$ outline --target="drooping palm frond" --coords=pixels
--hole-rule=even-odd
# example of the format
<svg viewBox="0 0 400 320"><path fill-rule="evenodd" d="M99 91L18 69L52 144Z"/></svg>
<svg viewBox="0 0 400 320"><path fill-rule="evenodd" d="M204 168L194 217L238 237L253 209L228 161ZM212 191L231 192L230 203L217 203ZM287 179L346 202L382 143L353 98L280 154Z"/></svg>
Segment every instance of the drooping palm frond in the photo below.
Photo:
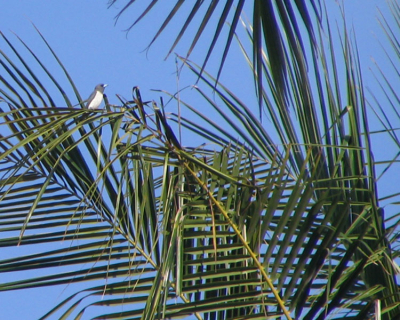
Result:
<svg viewBox="0 0 400 320"><path fill-rule="evenodd" d="M216 81L218 81L240 20L240 16L246 4L251 7L252 19L253 50L252 54L254 73L256 78L260 107L260 117L262 113L261 107L262 99L262 74L263 54L265 54L271 66L271 74L280 99L285 100L288 94L288 83L285 75L287 66L283 58L285 49L293 53L293 63L300 69L307 69L305 55L304 36L300 30L304 28L308 36L312 40L309 44L312 51L316 45L313 24L320 24L322 17L321 4L319 0L309 2L302 0L293 2L284 0L266 1L257 0L251 1L240 0L236 1L211 1L206 8L202 9L207 3L200 0L189 3L181 0L169 5L172 7L156 34L151 41L149 47L151 46L178 13L187 10L187 17L172 46L169 51L167 56L171 54L197 16L201 15L201 24L195 28L196 32L185 57L188 58L198 42L200 37L205 34L206 26L213 26L213 20L218 17L214 35L209 42L209 47L203 64L200 70L200 74L203 72L219 38L223 35L223 27L228 23L229 27ZM155 0L150 2L139 16L127 30L131 30L140 20L145 19L151 10L155 10L162 5ZM135 8L135 0L129 0L122 8L116 18L117 19L129 9ZM110 0L109 7L123 2L122 1Z"/></svg>
<svg viewBox="0 0 400 320"><path fill-rule="evenodd" d="M162 109L144 104L137 89L130 102L121 101L121 111L105 113L97 111L92 114L71 105L71 99L64 98L68 108L59 107L53 102L58 100L43 92L36 77L31 80L22 75L28 70L19 68L9 59L11 65L2 64L12 80L2 79L9 91L2 91L3 98L1 130L1 204L1 247L24 246L36 248L36 253L11 257L0 261L0 268L4 273L40 269L47 274L0 284L0 290L4 291L83 282L93 283L67 298L48 312L43 318L56 314L65 319L72 314L79 318L84 315L89 306L125 305L124 312L111 310L96 318L174 318L192 314L216 313L229 315L265 317L266 313L273 315L288 311L272 286L265 286L270 280L257 258L258 239L247 245L242 235L243 221L238 225L237 216L259 186L259 175L269 175L274 179L273 171L279 171L279 164L257 160L246 146L232 144L219 151L202 149L196 150L181 148ZM69 246L45 248L49 243L70 242ZM231 299L222 293L232 280ZM94 297L100 297L96 302L85 302ZM272 311L265 311L265 305L271 305ZM69 271L58 271L60 267L67 267ZM77 94L78 107L82 101ZM258 228L254 222L251 229ZM171 304L177 297L178 303Z"/></svg>

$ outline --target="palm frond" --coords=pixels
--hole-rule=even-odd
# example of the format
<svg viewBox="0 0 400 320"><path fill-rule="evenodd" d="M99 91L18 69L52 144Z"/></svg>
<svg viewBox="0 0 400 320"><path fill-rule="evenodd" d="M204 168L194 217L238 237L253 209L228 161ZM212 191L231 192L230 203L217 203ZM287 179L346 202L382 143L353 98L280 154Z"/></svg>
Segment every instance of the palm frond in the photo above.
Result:
<svg viewBox="0 0 400 320"><path fill-rule="evenodd" d="M283 55L285 51L293 53L293 63L300 69L307 69L307 64L305 56L304 39L308 39L312 50L316 50L316 42L313 24L320 24L322 15L320 1L311 1L308 5L304 0L293 2L281 0L266 2L255 0L252 3L253 20L251 33L253 39L253 66L260 107L260 118L262 114L262 91L263 85L262 68L265 61L261 55L265 54L271 69L271 73L277 92L281 94L279 98L282 102L287 101L289 87L285 77L287 65ZM196 32L190 45L185 58L188 59L199 40L205 33L207 26L212 26L217 15L214 36L209 42L209 47L199 73L202 74L216 46L218 39L222 36L223 26L227 23L229 27L221 60L215 81L217 83L227 57L234 36L238 29L241 14L246 4L246 0L212 1L207 8L201 9L205 5L203 1L198 0L191 4L191 9L185 5L185 1L176 1L149 45L151 46L177 14L179 10L188 10L187 17L173 44L168 53L167 57L171 54L191 25L195 16L201 15L201 21L199 26L195 28ZM150 3L133 23L128 27L128 31L149 14L151 9L156 10L157 6L161 7L156 0ZM127 10L134 7L136 1L129 1L120 11L116 17L117 21ZM121 2L113 0L108 3L110 7ZM306 31L306 36L299 30L302 26Z"/></svg>

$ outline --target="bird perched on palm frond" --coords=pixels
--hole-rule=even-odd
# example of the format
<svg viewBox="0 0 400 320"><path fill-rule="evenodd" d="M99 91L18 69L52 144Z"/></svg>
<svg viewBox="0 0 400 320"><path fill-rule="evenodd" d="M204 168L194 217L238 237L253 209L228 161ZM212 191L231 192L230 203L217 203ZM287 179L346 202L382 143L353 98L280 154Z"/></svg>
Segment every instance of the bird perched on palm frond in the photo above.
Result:
<svg viewBox="0 0 400 320"><path fill-rule="evenodd" d="M108 85L106 84L98 84L95 88L95 89L89 97L86 104L86 107L91 110L97 109L100 105L103 100L103 95L105 88Z"/></svg>

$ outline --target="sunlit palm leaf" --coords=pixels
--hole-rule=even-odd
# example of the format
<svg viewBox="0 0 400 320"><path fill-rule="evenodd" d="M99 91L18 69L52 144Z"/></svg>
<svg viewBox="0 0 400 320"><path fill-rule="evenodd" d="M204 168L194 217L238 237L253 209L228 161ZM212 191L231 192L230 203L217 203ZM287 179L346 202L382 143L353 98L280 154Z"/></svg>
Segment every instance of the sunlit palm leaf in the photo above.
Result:
<svg viewBox="0 0 400 320"><path fill-rule="evenodd" d="M120 299L96 303L95 305L146 302L146 318L173 316L222 309L221 303L214 297L197 311L191 306L189 297L194 289L186 290L185 280L190 274L198 285L202 282L198 275L193 277L193 267L199 263L215 270L215 264L220 265L251 261L251 255L243 254L239 241L231 255L232 248L218 249L216 241L220 229L224 239L237 236L223 220L217 220L209 207L211 203L206 191L195 180L202 180L219 194L216 198L222 203L228 199L219 191L222 180L231 185L229 204L237 192L233 186L253 190L254 173L248 165L254 166L250 153L241 147L235 147L236 152L226 150L222 159L219 154L205 150L196 154L178 148L164 115L156 110L156 118L149 117L138 96L133 99L139 103L128 106L139 109L139 120L121 112L103 114L99 112L89 115L78 109L21 107L11 101L3 107L2 142L4 146L14 142L15 148L3 148L2 159L10 159L2 181L3 224L2 231L7 232L1 242L1 246L30 245L44 245L52 242L71 241L75 244L63 249L46 250L42 253L3 260L1 265L4 272L54 268L64 266L76 266L71 271L51 274L2 284L1 291L106 279L106 285L84 290L91 295L111 293L121 295ZM227 257L220 262L200 255L197 262L176 268L177 239L189 244L192 232L187 236L185 229L194 230L190 222L186 225L179 217L190 216L195 202L195 209L201 204L204 218L195 222L195 229L200 228L211 235L213 246L212 252L220 252ZM259 307L254 309L254 302L265 303L256 289L253 293L231 298L242 299L246 314L262 311ZM159 303L171 299L170 290L179 286L181 300L186 306L166 306L164 310L158 309ZM203 287L206 292L218 290L212 274ZM74 311L85 298L81 298L64 311L64 318ZM74 295L49 312L48 316L71 302L78 296ZM125 298L126 293L143 292L142 298ZM179 284L171 277L172 273L181 274ZM212 233L207 219L213 216ZM143 311L129 311L131 317ZM100 318L123 317L111 314ZM122 117L125 131L120 131ZM87 306L80 309L80 315L85 312ZM240 201L245 203L250 193ZM271 300L269 304L276 305L276 300ZM235 205L230 204L227 213ZM236 309L237 302L230 306ZM256 276L255 283L260 283ZM219 287L225 282L218 282ZM42 232L36 233L38 227Z"/></svg>

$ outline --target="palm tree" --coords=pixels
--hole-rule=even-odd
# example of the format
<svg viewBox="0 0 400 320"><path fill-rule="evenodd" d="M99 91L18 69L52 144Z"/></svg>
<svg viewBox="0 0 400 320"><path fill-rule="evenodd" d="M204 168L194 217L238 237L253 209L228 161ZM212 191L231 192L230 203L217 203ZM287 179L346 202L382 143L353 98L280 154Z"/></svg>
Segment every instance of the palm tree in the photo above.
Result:
<svg viewBox="0 0 400 320"><path fill-rule="evenodd" d="M83 101L73 81L53 51L49 48L67 76L76 96L68 98L63 87L38 58L38 63L48 74L47 82L55 84L67 107L55 108L58 97L52 96L8 38L1 35L16 56L10 57L2 53L4 70L1 113L0 166L2 172L0 196L1 247L25 246L42 249L0 261L0 271L20 274L19 280L1 284L0 291L81 283L76 292L49 310L43 319L56 315L61 319L85 317L91 307L97 307L94 319L264 319L273 318L302 319L366 319L381 312L381 319L394 319L400 316L396 271L397 219L389 225L380 204L367 107L355 41L344 32L340 52L334 52L333 39L328 17L317 0L312 8L299 1L293 7L286 1L265 2L255 1L252 26L238 19L245 1L237 1L225 50L231 46L240 21L249 39L237 38L234 43L243 49L243 55L254 75L259 106L248 106L218 80L220 76L207 73L205 66L214 45L214 38L202 66L190 61L187 56L177 58L201 81L194 88L203 103L199 105L181 99L179 95L164 93L160 102L143 100L138 89L133 87L131 100L120 99L118 107L107 103L107 113L100 110L91 113L79 107ZM165 97L176 100L192 113L191 117L165 112ZM177 130L202 139L206 144L183 147ZM210 4L199 28L201 33L217 4ZM46 275L23 278L23 271L46 270ZM225 123L215 121L203 111L212 107ZM400 145L392 124L382 131ZM227 1L220 21L225 21L234 2ZM179 1L166 19L167 24L183 2ZM388 24L386 29L394 45L398 45ZM390 95L390 82L381 84ZM264 111L268 120L259 120ZM298 26L301 22L305 27L302 33Z"/></svg>

